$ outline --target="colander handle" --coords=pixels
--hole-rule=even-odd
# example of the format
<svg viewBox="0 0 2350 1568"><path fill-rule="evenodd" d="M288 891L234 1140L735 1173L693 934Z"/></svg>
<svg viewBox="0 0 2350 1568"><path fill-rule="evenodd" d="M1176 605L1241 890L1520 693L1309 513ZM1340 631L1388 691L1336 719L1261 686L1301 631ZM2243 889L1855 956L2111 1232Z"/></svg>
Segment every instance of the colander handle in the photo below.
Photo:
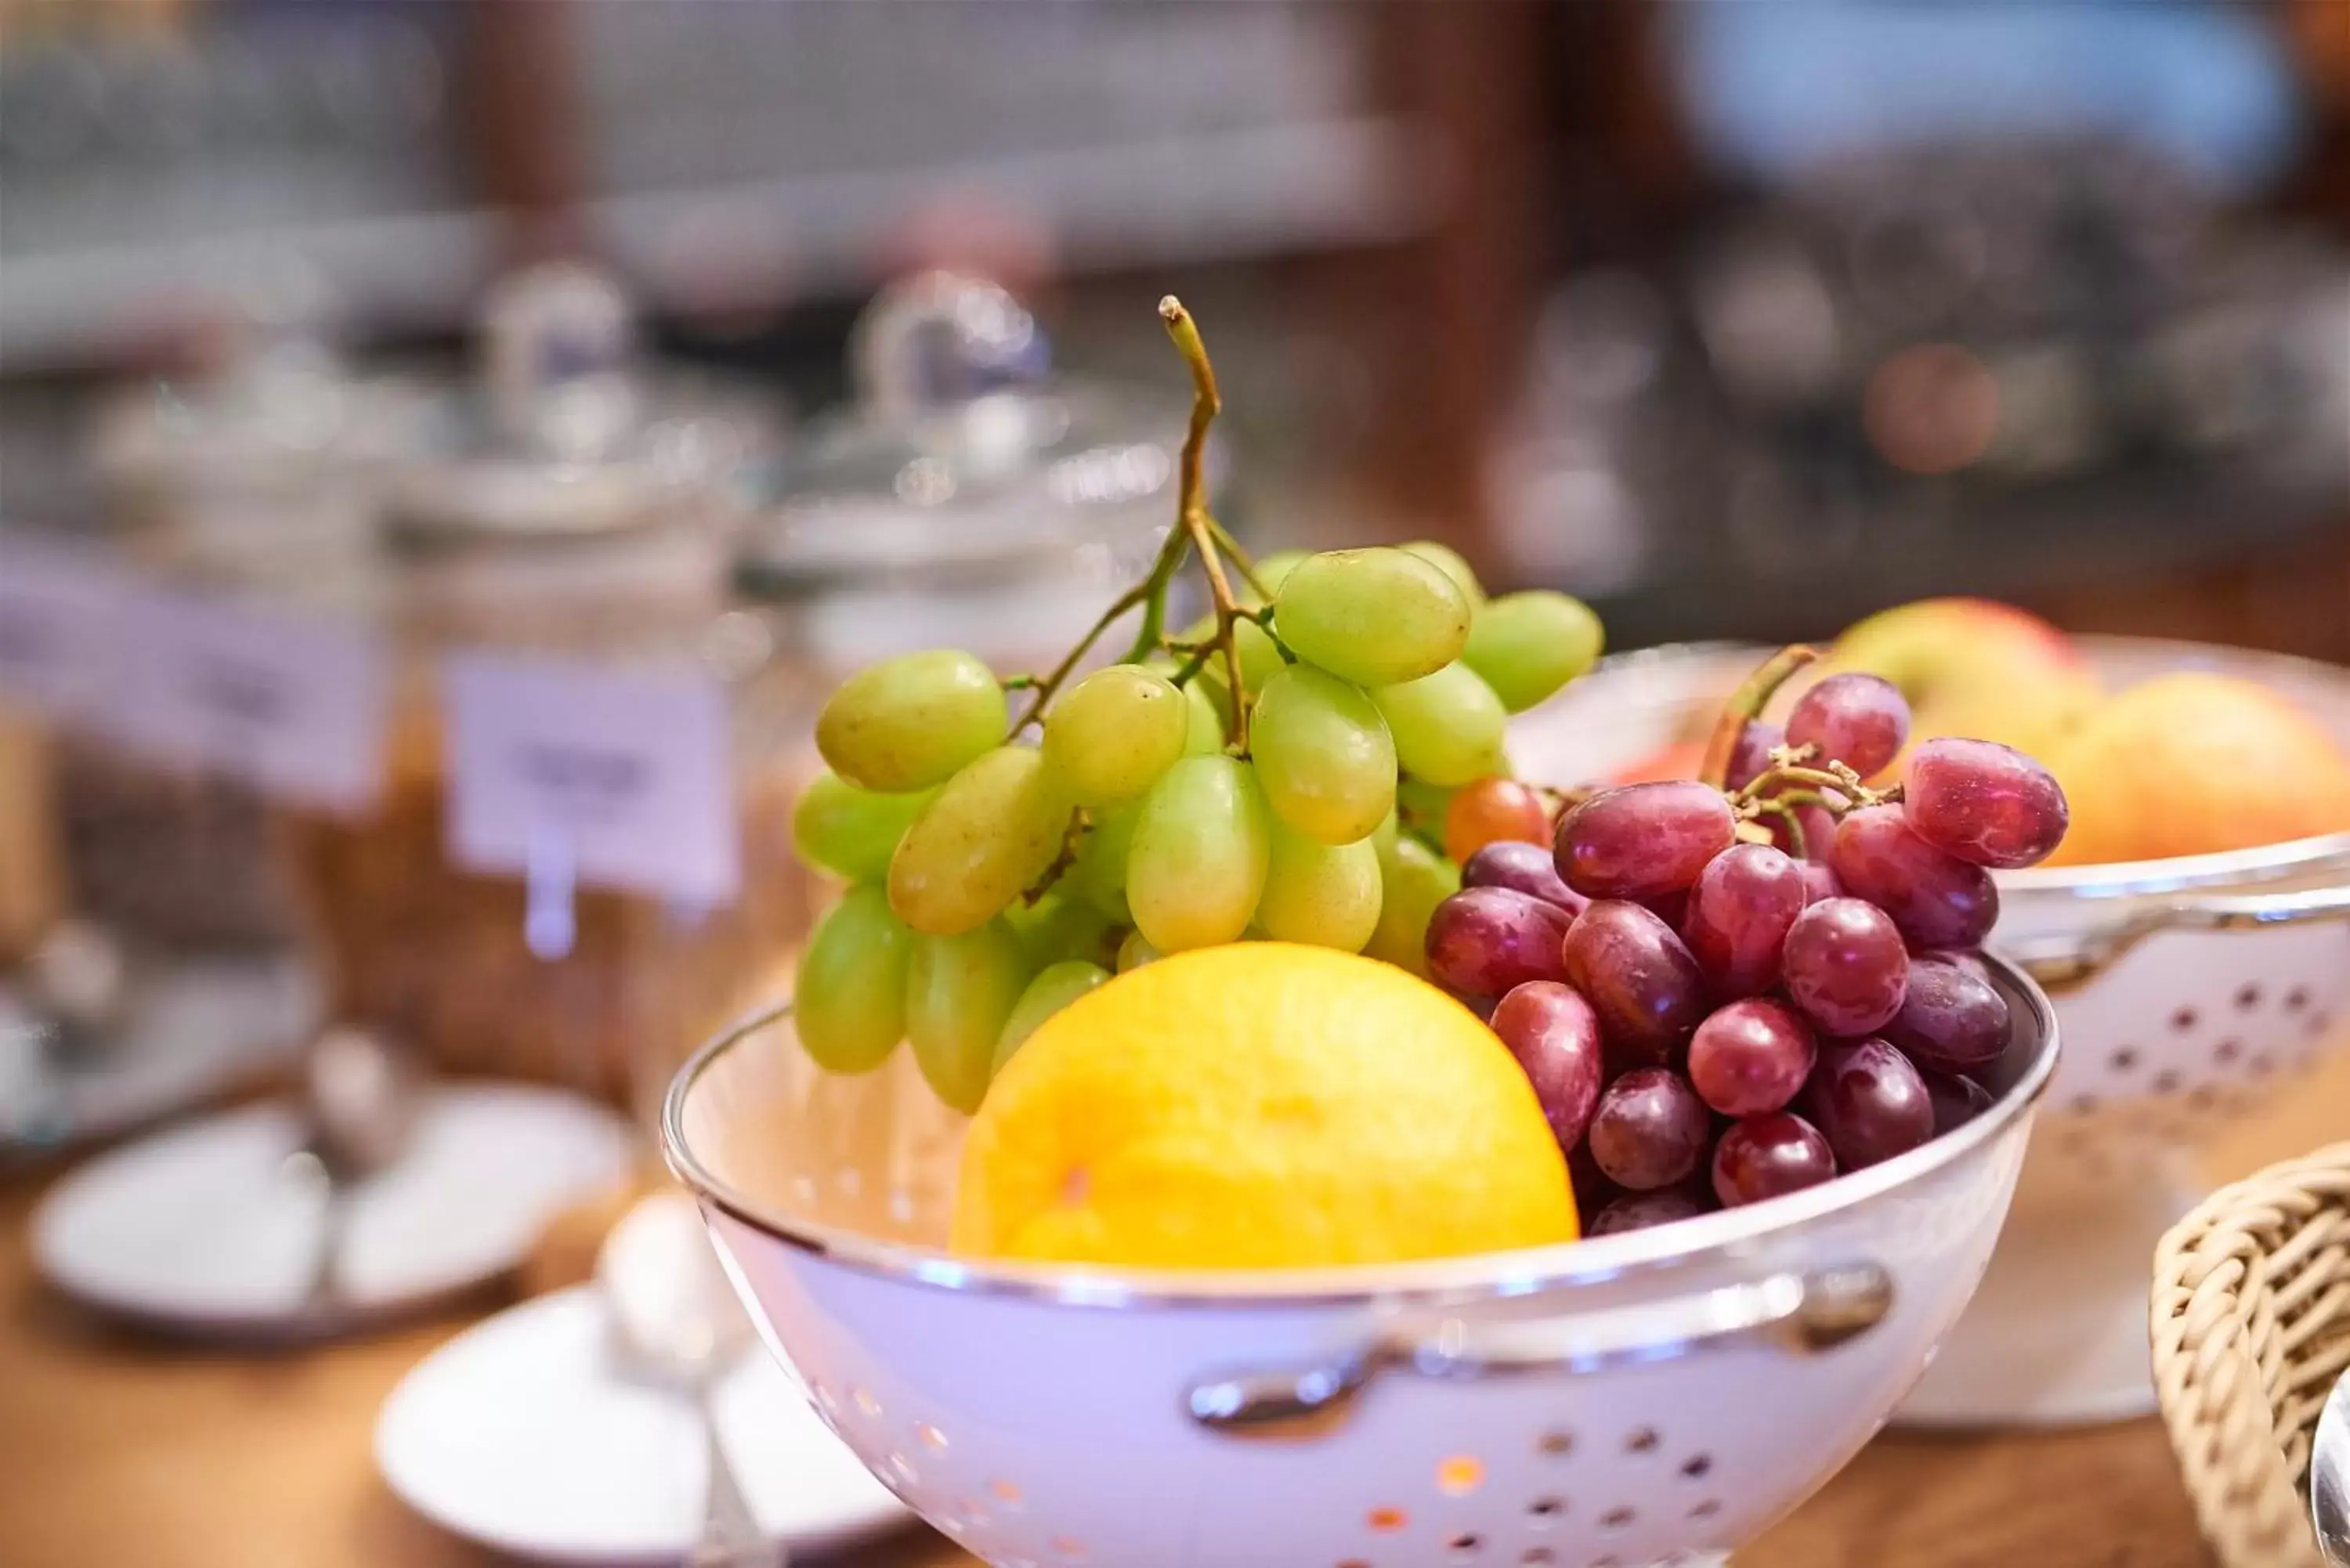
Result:
<svg viewBox="0 0 2350 1568"><path fill-rule="evenodd" d="M2251 895L2220 894L2190 895L2134 904L2078 937L2055 943L2022 947L2012 955L2037 982L2052 990L2080 984L2106 970L2151 935L2172 930L2233 930L2334 919L2350 919L2350 884L2339 887Z"/></svg>
<svg viewBox="0 0 2350 1568"><path fill-rule="evenodd" d="M1445 1379L1476 1380L1538 1374L1577 1376L1734 1346L1763 1346L1799 1355L1817 1354L1848 1342L1879 1323L1890 1310L1895 1289L1889 1272L1873 1262L1804 1273L1784 1272L1672 1299L1543 1317L1480 1317L1461 1312L1391 1325L1370 1344L1351 1354L1304 1368L1244 1373L1201 1381L1189 1391L1185 1406L1195 1422L1223 1436L1283 1439L1318 1436L1342 1426L1369 1382L1391 1371Z"/></svg>

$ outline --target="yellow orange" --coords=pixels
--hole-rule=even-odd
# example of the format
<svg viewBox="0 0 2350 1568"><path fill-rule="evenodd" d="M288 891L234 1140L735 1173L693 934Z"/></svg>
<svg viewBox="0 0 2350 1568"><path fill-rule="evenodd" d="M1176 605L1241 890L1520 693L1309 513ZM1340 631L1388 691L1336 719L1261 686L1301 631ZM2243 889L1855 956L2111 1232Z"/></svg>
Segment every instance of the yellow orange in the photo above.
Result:
<svg viewBox="0 0 2350 1568"><path fill-rule="evenodd" d="M2212 672L2183 670L2149 680L2109 699L2044 759L2064 785L2071 809L2071 828L2050 864L2098 864L2228 851L2350 829L2350 755L2308 714L2268 687Z"/></svg>
<svg viewBox="0 0 2350 1568"><path fill-rule="evenodd" d="M1004 1068L973 1122L963 1157L951 1240L970 1255L1167 1269L1312 1267L1424 1259L1572 1241L1577 1222L1563 1157L1523 1074L1496 1037L1452 998L1388 964L1328 950L1253 941L1181 952L1117 977L1047 1020Z"/></svg>

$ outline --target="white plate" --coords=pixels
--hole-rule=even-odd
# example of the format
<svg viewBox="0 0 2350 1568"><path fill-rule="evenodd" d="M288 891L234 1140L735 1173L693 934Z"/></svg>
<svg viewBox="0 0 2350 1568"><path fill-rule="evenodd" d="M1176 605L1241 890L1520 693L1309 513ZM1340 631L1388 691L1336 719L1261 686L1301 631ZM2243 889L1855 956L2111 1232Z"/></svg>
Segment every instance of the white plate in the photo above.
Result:
<svg viewBox="0 0 2350 1568"><path fill-rule="evenodd" d="M30 1018L5 986L0 986L0 1156L34 1156L113 1136L204 1101L254 1073L288 1059L313 1031L317 1014L317 990L299 963L286 956L184 959L141 975L120 1037L87 1059L53 1070L35 1050Z"/></svg>
<svg viewBox="0 0 2350 1568"><path fill-rule="evenodd" d="M624 1380L608 1365L606 1308L594 1287L579 1286L517 1306L480 1324L426 1358L390 1394L374 1436L377 1465L393 1492L414 1511L456 1535L527 1559L601 1568L677 1561L691 1545L701 1519L707 1474L699 1415L682 1396ZM772 1357L760 1349L733 1369L716 1392L716 1424L747 1499L763 1525L795 1552L835 1546L908 1519L905 1510L824 1426Z"/></svg>
<svg viewBox="0 0 2350 1568"><path fill-rule="evenodd" d="M618 1117L569 1093L510 1084L439 1086L401 1159L349 1194L339 1267L340 1305L322 1314L307 1300L321 1216L316 1191L285 1176L282 1163L301 1143L300 1119L287 1105L255 1106L155 1135L102 1156L57 1184L36 1213L33 1238L36 1265L61 1290L99 1308L161 1326L213 1333L316 1332L449 1297L519 1265L559 1208L624 1175L630 1162L630 1136Z"/></svg>

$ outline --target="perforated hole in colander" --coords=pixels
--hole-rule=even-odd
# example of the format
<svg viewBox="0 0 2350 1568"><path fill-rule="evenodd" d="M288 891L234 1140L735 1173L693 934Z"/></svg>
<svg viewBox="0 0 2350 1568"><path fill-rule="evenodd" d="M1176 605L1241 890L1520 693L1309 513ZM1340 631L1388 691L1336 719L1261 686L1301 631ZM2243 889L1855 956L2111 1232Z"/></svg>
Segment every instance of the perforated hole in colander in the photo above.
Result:
<svg viewBox="0 0 2350 1568"><path fill-rule="evenodd" d="M1654 1451L1659 1445L1661 1438L1654 1428L1642 1427L1635 1428L1626 1436L1625 1444L1627 1451L1635 1454L1644 1454Z"/></svg>
<svg viewBox="0 0 2350 1568"><path fill-rule="evenodd" d="M1087 1549L1082 1542L1067 1536L1056 1536L1048 1542L1049 1548L1055 1556L1065 1561L1082 1561L1087 1556Z"/></svg>
<svg viewBox="0 0 2350 1568"><path fill-rule="evenodd" d="M994 1479L986 1482L986 1489L1006 1513L1016 1513L1022 1511L1024 1506L1024 1494L1018 1486L1007 1480Z"/></svg>
<svg viewBox="0 0 2350 1568"><path fill-rule="evenodd" d="M1528 1505L1527 1512L1531 1523L1537 1529L1547 1528L1565 1514L1567 1504L1561 1497L1546 1495L1536 1499Z"/></svg>
<svg viewBox="0 0 2350 1568"><path fill-rule="evenodd" d="M1527 1549L1521 1556L1520 1562L1523 1568L1544 1568L1557 1562L1556 1554L1548 1547L1535 1546Z"/></svg>
<svg viewBox="0 0 2350 1568"><path fill-rule="evenodd" d="M2306 986L2295 985L2286 994L2282 1000L2282 1007L2287 1012L2297 1013L2306 1009L2311 1002L2311 995Z"/></svg>
<svg viewBox="0 0 2350 1568"><path fill-rule="evenodd" d="M1450 1538L1445 1546L1451 1561L1472 1561L1482 1554L1483 1544L1482 1538L1473 1532L1461 1532Z"/></svg>
<svg viewBox="0 0 2350 1568"><path fill-rule="evenodd" d="M1711 1453L1700 1452L1684 1460L1680 1467L1680 1473L1684 1478L1694 1480L1703 1479L1711 1473L1714 1462Z"/></svg>
<svg viewBox="0 0 2350 1568"><path fill-rule="evenodd" d="M1457 1455L1442 1460L1437 1468L1436 1484L1439 1490L1448 1497L1463 1497L1476 1490L1484 1481L1485 1469L1482 1461L1473 1456Z"/></svg>
<svg viewBox="0 0 2350 1568"><path fill-rule="evenodd" d="M2236 992L2233 999L2236 1009L2241 1012L2249 1012L2258 1007L2262 998L2262 987L2256 982L2245 982Z"/></svg>
<svg viewBox="0 0 2350 1568"><path fill-rule="evenodd" d="M1402 1509L1392 1507L1379 1507L1372 1510L1367 1516L1366 1523L1372 1532L1384 1534L1397 1533L1407 1528L1409 1517Z"/></svg>
<svg viewBox="0 0 2350 1568"><path fill-rule="evenodd" d="M1636 1511L1628 1505L1617 1505L1600 1515L1598 1521L1601 1528L1608 1530L1622 1530L1629 1527L1637 1519Z"/></svg>
<svg viewBox="0 0 2350 1568"><path fill-rule="evenodd" d="M2184 1033L2193 1031L2199 1021L2199 1013L2192 1006L2182 1006L2174 1012L2169 1021L2171 1029L2176 1033Z"/></svg>
<svg viewBox="0 0 2350 1568"><path fill-rule="evenodd" d="M2134 1070L2137 1064L2137 1054L2134 1049L2125 1046L2116 1049L2111 1054L2109 1064L2114 1072L2126 1074Z"/></svg>
<svg viewBox="0 0 2350 1568"><path fill-rule="evenodd" d="M2158 1095L2167 1095L2174 1093L2179 1088L2181 1082L2180 1075L2176 1070L2164 1069L2154 1075L2150 1082L2151 1090Z"/></svg>
<svg viewBox="0 0 2350 1568"><path fill-rule="evenodd" d="M1574 1448L1574 1439L1572 1434L1562 1429L1546 1430L1538 1439L1537 1446L1540 1452L1546 1457L1562 1458L1571 1453Z"/></svg>
<svg viewBox="0 0 2350 1568"><path fill-rule="evenodd" d="M2214 1050L2215 1059L2223 1064L2230 1064L2240 1059L2243 1052L2242 1042L2233 1037L2229 1037L2219 1042Z"/></svg>
<svg viewBox="0 0 2350 1568"><path fill-rule="evenodd" d="M951 1446L946 1435L935 1426L928 1422L917 1422L913 1429L917 1439L925 1449L943 1452Z"/></svg>
<svg viewBox="0 0 2350 1568"><path fill-rule="evenodd" d="M1719 1513L1721 1505L1717 1499L1706 1498L1693 1504L1688 1511L1688 1517L1692 1520L1702 1520L1711 1518Z"/></svg>

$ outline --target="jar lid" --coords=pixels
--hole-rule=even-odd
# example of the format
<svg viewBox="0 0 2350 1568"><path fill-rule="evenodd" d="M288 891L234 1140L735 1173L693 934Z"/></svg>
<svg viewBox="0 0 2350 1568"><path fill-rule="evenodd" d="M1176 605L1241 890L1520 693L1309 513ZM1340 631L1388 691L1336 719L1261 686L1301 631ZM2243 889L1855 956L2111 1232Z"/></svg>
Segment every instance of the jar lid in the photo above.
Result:
<svg viewBox="0 0 2350 1568"><path fill-rule="evenodd" d="M601 537L671 519L677 507L716 499L779 422L746 395L715 395L702 379L655 375L639 359L635 314L621 289L604 274L577 263L531 267L503 279L485 299L479 324L480 384L433 456L413 466L393 487L390 522L395 537L407 544L513 544Z"/></svg>
<svg viewBox="0 0 2350 1568"><path fill-rule="evenodd" d="M887 287L859 317L849 348L855 402L816 425L736 556L736 587L761 599L798 599L884 579L1015 576L1087 546L1122 553L1171 525L1178 452L1187 426L1188 404L1115 386L1054 375L1046 337L1027 310L1000 285L964 275L931 271Z"/></svg>
<svg viewBox="0 0 2350 1568"><path fill-rule="evenodd" d="M92 436L92 468L111 487L167 494L265 492L315 482L359 466L411 456L422 447L436 402L434 388L411 377L357 374L324 336L325 296L316 275L296 258L277 257L256 266L245 287L203 314L194 341L196 365L181 373L144 380L106 402Z"/></svg>

